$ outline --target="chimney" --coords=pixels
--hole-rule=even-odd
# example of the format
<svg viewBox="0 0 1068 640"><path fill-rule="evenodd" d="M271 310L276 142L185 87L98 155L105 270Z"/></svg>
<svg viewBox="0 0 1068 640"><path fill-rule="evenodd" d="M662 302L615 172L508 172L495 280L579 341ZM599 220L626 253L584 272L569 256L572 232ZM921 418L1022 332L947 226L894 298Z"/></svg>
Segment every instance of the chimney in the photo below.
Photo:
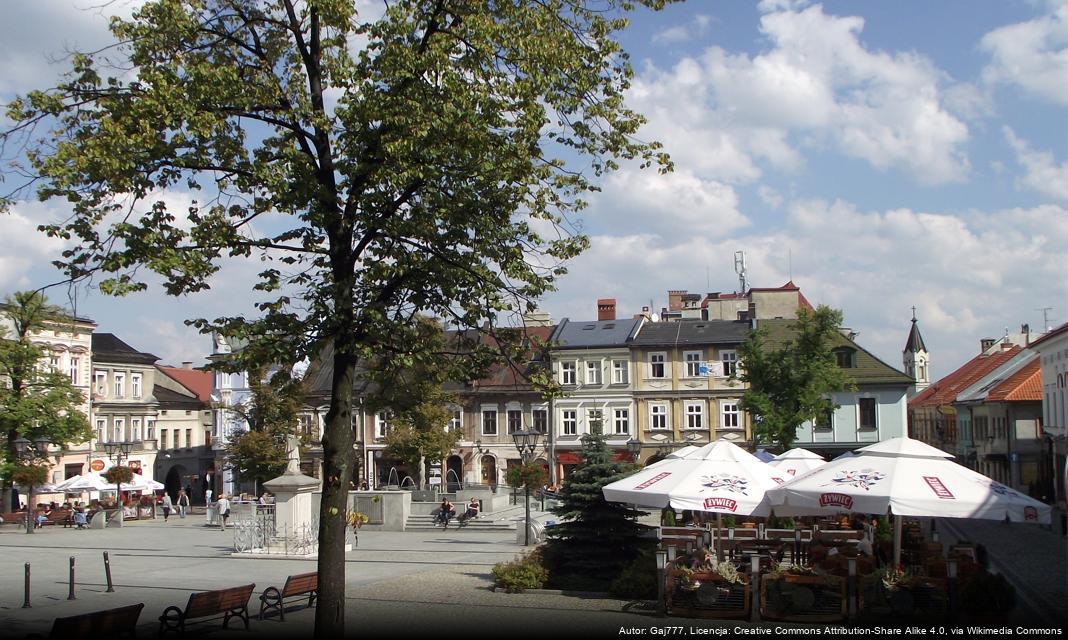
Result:
<svg viewBox="0 0 1068 640"><path fill-rule="evenodd" d="M682 310L682 297L687 294L687 290L668 290L668 305L667 310L674 311Z"/></svg>
<svg viewBox="0 0 1068 640"><path fill-rule="evenodd" d="M990 349L997 341L993 338L984 338L980 339L981 353L984 353Z"/></svg>
<svg viewBox="0 0 1068 640"><path fill-rule="evenodd" d="M612 298L608 298L604 299L598 299L597 302L598 321L612 321L616 320L616 299Z"/></svg>
<svg viewBox="0 0 1068 640"><path fill-rule="evenodd" d="M191 361L183 361L181 364L183 369L187 369L191 370L193 367L193 362Z"/></svg>

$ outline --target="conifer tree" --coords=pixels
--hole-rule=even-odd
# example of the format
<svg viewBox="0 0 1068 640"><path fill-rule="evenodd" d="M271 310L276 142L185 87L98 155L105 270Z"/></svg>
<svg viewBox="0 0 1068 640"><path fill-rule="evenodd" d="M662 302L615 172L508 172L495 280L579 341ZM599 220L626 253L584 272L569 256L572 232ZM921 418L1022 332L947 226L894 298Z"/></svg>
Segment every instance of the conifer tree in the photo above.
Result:
<svg viewBox="0 0 1068 640"><path fill-rule="evenodd" d="M653 528L636 522L644 513L625 504L606 501L602 491L603 487L634 472L636 465L612 460L612 452L600 431L599 424L595 424L592 433L582 437L582 461L564 483L561 492L562 505L551 511L563 521L549 530L544 555L551 580L556 586L606 588L639 553L653 544L652 538L641 536Z"/></svg>

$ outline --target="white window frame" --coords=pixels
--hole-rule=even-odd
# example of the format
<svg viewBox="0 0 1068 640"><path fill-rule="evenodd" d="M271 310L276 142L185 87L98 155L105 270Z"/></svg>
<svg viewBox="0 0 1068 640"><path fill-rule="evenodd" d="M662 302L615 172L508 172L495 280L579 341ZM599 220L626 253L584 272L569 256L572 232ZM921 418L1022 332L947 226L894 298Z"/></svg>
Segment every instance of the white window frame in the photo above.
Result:
<svg viewBox="0 0 1068 640"><path fill-rule="evenodd" d="M76 386L80 384L80 357L72 354L69 360L69 371L71 380L71 384Z"/></svg>
<svg viewBox="0 0 1068 640"><path fill-rule="evenodd" d="M102 397L107 397L108 384L107 381L107 371L94 370L93 375L93 392Z"/></svg>
<svg viewBox="0 0 1068 640"><path fill-rule="evenodd" d="M115 435L114 442L121 442L126 440L125 433L125 418L114 418L112 432Z"/></svg>
<svg viewBox="0 0 1068 640"><path fill-rule="evenodd" d="M374 419L374 435L375 439L384 439L389 429L389 421L390 417L388 411L380 411L375 414Z"/></svg>
<svg viewBox="0 0 1068 640"><path fill-rule="evenodd" d="M738 400L732 399L720 401L720 429L735 430L744 428L741 418L741 411L738 405Z"/></svg>
<svg viewBox="0 0 1068 640"><path fill-rule="evenodd" d="M683 351L683 357L685 365L685 377L690 378L695 378L700 377L700 367L703 360L703 351Z"/></svg>
<svg viewBox="0 0 1068 640"><path fill-rule="evenodd" d="M560 381L562 385L569 386L573 386L577 384L577 361L562 361L560 364Z"/></svg>
<svg viewBox="0 0 1068 640"><path fill-rule="evenodd" d="M625 360L613 360L613 373L612 384L625 384L629 383L629 361Z"/></svg>
<svg viewBox="0 0 1068 640"><path fill-rule="evenodd" d="M107 435L108 437L107 420L99 417L96 421L96 425L97 439L99 443L108 442Z"/></svg>
<svg viewBox="0 0 1068 640"><path fill-rule="evenodd" d="M165 450L169 448L168 437L168 429L159 429L159 447L161 450Z"/></svg>
<svg viewBox="0 0 1068 640"><path fill-rule="evenodd" d="M142 428L142 420L139 418L131 418L130 422L131 434L131 440L136 441L141 441L142 439L141 426Z"/></svg>
<svg viewBox="0 0 1068 640"><path fill-rule="evenodd" d="M142 374L131 374L131 397L134 399L140 399L142 396Z"/></svg>
<svg viewBox="0 0 1068 640"><path fill-rule="evenodd" d="M594 421L600 421L601 425L601 434L605 433L605 421L604 410L599 407L586 409L586 429L587 433L594 433L593 426L592 427Z"/></svg>
<svg viewBox="0 0 1068 640"><path fill-rule="evenodd" d="M145 424L145 440L155 440L155 431L156 421L151 418L147 418Z"/></svg>
<svg viewBox="0 0 1068 640"><path fill-rule="evenodd" d="M50 371L54 373L60 371L62 363L62 358L61 354L57 353L52 353L49 357L49 365Z"/></svg>
<svg viewBox="0 0 1068 640"><path fill-rule="evenodd" d="M119 399L123 399L125 396L125 373L115 372L113 375L113 382L114 398Z"/></svg>
<svg viewBox="0 0 1068 640"><path fill-rule="evenodd" d="M613 408L613 430L616 435L626 435L630 433L630 409L626 407Z"/></svg>
<svg viewBox="0 0 1068 640"><path fill-rule="evenodd" d="M652 352L648 354L649 372L649 378L654 379L665 379L668 377L667 372L667 352ZM660 367L660 375L656 375L656 368L658 364Z"/></svg>
<svg viewBox="0 0 1068 640"><path fill-rule="evenodd" d="M547 405L537 406L531 408L531 429L538 433L547 434L549 427L549 410ZM544 416L543 424L541 429L538 428L538 415Z"/></svg>
<svg viewBox="0 0 1068 640"><path fill-rule="evenodd" d="M649 429L656 431L665 431L670 429L668 406L666 403L649 403L650 416ZM657 426L657 417L662 418L663 426Z"/></svg>
<svg viewBox="0 0 1068 640"><path fill-rule="evenodd" d="M602 365L601 361L597 360L595 361L587 361L585 369L585 383L588 385L602 385Z"/></svg>
<svg viewBox="0 0 1068 640"><path fill-rule="evenodd" d="M856 422L857 430L867 432L878 431L879 427L879 404L877 398L869 396L857 397ZM862 401L871 401L874 405L874 423L871 427L862 425L862 419L863 411L861 405Z"/></svg>
<svg viewBox="0 0 1068 640"><path fill-rule="evenodd" d="M451 407L451 417L445 429L450 432L462 430L463 420L463 411L462 407Z"/></svg>
<svg viewBox="0 0 1068 640"><path fill-rule="evenodd" d="M510 407L506 408L506 422L507 434L510 435L523 430L523 412L521 408L514 407ZM518 415L518 423L516 423L512 420Z"/></svg>
<svg viewBox="0 0 1068 640"><path fill-rule="evenodd" d="M723 365L724 377L730 377L736 373L738 360L737 351L733 349L725 349L720 351L720 360Z"/></svg>
<svg viewBox="0 0 1068 640"><path fill-rule="evenodd" d="M497 407L482 407L480 414L480 424L481 434L485 436L494 436L499 435L499 411ZM489 414L493 414L493 420L494 430L491 432L486 431L487 417Z"/></svg>
<svg viewBox="0 0 1068 640"><path fill-rule="evenodd" d="M561 434L565 436L572 436L577 435L577 425L578 427L577 413L577 409L561 409Z"/></svg>
<svg viewBox="0 0 1068 640"><path fill-rule="evenodd" d="M701 430L706 428L704 416L705 412L704 406L704 402L700 401L685 401L686 429Z"/></svg>

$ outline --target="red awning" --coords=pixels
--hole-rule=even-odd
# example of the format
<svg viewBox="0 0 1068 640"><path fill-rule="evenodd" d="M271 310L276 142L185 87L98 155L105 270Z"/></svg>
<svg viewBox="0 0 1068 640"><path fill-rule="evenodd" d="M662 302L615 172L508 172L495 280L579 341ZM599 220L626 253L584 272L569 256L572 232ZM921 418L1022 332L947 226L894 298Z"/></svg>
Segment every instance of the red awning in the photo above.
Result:
<svg viewBox="0 0 1068 640"><path fill-rule="evenodd" d="M557 459L560 464L579 464L581 461L581 457L577 453L569 452L563 452L558 454Z"/></svg>
<svg viewBox="0 0 1068 640"><path fill-rule="evenodd" d="M613 457L613 461L620 462L632 462L632 457L629 451L617 451Z"/></svg>

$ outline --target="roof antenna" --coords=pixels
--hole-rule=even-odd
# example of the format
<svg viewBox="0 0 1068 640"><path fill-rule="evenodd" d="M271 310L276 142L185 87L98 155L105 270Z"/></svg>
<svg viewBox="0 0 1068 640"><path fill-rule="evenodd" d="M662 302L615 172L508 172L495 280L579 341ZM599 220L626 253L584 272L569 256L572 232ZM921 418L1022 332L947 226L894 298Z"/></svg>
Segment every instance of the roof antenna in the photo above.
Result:
<svg viewBox="0 0 1068 640"><path fill-rule="evenodd" d="M739 277L740 291L737 293L744 295L747 289L746 270L744 251L735 251L735 270Z"/></svg>
<svg viewBox="0 0 1068 640"><path fill-rule="evenodd" d="M1048 313L1054 309L1051 307L1045 307L1041 308L1036 309L1041 311L1043 315L1043 331L1048 332L1052 331L1052 327L1049 324L1048 317Z"/></svg>

